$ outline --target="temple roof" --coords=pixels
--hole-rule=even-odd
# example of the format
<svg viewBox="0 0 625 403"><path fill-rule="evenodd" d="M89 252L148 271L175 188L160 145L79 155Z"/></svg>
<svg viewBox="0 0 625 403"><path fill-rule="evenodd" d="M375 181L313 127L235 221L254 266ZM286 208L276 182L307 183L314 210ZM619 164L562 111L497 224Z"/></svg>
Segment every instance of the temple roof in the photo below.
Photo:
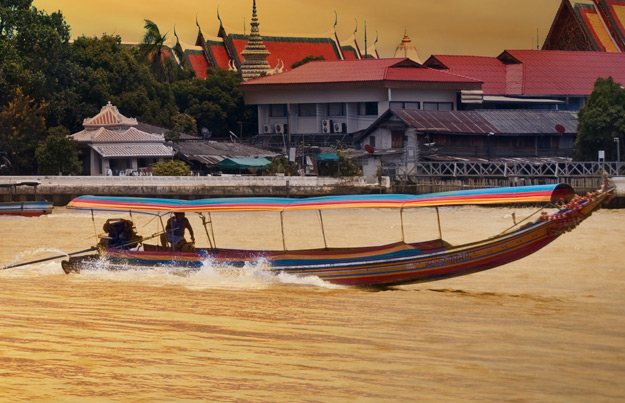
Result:
<svg viewBox="0 0 625 403"><path fill-rule="evenodd" d="M625 51L625 0L593 0L593 4L581 3L571 4L570 0L562 0L562 1L543 46L543 50L563 50L586 51L621 52Z"/></svg>
<svg viewBox="0 0 625 403"><path fill-rule="evenodd" d="M510 50L502 52L497 58L470 56L455 56L433 55L423 64L429 67L446 70L457 75L471 77L483 81L483 90L485 95L553 96L588 95L592 92L596 78L612 76L616 82L625 83L625 53L530 50Z"/></svg>
<svg viewBox="0 0 625 403"><path fill-rule="evenodd" d="M292 64L301 60L308 56L322 56L326 60L340 60L341 56L340 52L335 41L328 37L323 38L305 37L291 37L263 36L263 41L266 48L271 54L267 56L266 60L273 67L283 63L285 70L289 70ZM239 56L247 43L247 36L239 34L229 34L232 40L235 48Z"/></svg>

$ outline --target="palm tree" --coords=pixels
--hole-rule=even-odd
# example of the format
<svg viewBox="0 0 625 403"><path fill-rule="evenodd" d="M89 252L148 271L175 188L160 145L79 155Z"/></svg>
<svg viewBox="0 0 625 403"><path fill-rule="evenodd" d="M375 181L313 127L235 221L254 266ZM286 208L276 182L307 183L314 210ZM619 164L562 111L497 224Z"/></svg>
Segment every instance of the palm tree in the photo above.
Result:
<svg viewBox="0 0 625 403"><path fill-rule="evenodd" d="M163 49L164 43L167 37L167 34L161 35L159 28L153 21L146 19L144 27L146 30L143 40L140 46L142 54L151 61L151 70L156 79L160 81L173 81L172 77L171 64L164 60L163 55Z"/></svg>

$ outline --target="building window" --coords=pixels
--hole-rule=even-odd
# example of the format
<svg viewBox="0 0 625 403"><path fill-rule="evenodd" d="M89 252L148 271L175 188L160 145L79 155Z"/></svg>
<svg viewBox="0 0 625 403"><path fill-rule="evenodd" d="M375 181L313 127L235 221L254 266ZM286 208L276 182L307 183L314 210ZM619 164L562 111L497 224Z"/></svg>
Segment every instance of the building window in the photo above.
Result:
<svg viewBox="0 0 625 403"><path fill-rule="evenodd" d="M369 139L369 143L372 147L376 147L376 140L375 136L370 136Z"/></svg>
<svg viewBox="0 0 625 403"><path fill-rule="evenodd" d="M358 114L360 115L377 116L378 114L378 103L376 102L363 102L358 104Z"/></svg>
<svg viewBox="0 0 625 403"><path fill-rule="evenodd" d="M270 106L270 117L286 117L287 115L287 105L285 104L273 104L271 105Z"/></svg>
<svg viewBox="0 0 625 403"><path fill-rule="evenodd" d="M426 110L430 110L449 111L453 111L453 103L451 102L424 102L423 105L423 109Z"/></svg>
<svg viewBox="0 0 625 403"><path fill-rule="evenodd" d="M303 117L314 117L317 115L316 104L298 104L298 116Z"/></svg>
<svg viewBox="0 0 625 403"><path fill-rule="evenodd" d="M332 103L328 104L328 116L345 116L345 104L343 103Z"/></svg>
<svg viewBox="0 0 625 403"><path fill-rule="evenodd" d="M420 108L420 102L390 102L390 108L399 109L419 110Z"/></svg>
<svg viewBox="0 0 625 403"><path fill-rule="evenodd" d="M404 132L399 130L392 130L391 133L391 147L394 148L403 148L403 146Z"/></svg>

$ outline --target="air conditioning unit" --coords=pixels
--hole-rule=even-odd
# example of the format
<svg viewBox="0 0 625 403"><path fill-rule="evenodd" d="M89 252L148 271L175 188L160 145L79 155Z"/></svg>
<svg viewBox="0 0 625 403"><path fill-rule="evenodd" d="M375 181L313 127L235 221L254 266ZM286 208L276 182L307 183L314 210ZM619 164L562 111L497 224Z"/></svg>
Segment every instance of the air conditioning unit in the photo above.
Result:
<svg viewBox="0 0 625 403"><path fill-rule="evenodd" d="M274 129L273 125L269 124L267 124L263 126L263 133L268 134L269 134L273 133Z"/></svg>
<svg viewBox="0 0 625 403"><path fill-rule="evenodd" d="M288 125L286 124L276 124L275 129L276 133L280 134L284 134L288 132Z"/></svg>
<svg viewBox="0 0 625 403"><path fill-rule="evenodd" d="M346 124L344 123L335 122L333 125L333 129L335 133L342 133L346 132Z"/></svg>
<svg viewBox="0 0 625 403"><path fill-rule="evenodd" d="M322 127L321 129L322 133L332 133L333 125L333 124L332 120L322 120Z"/></svg>

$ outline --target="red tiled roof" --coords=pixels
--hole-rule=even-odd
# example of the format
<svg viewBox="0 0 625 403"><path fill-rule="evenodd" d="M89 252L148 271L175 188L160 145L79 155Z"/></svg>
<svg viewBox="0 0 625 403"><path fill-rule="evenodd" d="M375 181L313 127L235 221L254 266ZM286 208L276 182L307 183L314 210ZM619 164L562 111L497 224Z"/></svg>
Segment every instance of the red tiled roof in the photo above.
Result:
<svg viewBox="0 0 625 403"><path fill-rule="evenodd" d="M203 54L198 52L199 53L188 53L187 57L192 67L196 74L196 77L202 79L206 79L209 66Z"/></svg>
<svg viewBox="0 0 625 403"><path fill-rule="evenodd" d="M596 79L600 77L606 78L611 75L617 83L625 84L625 54L621 53L592 52L520 50L503 52L498 58L503 61L509 56L519 61L522 65L522 86L520 94L525 95L587 95L591 93Z"/></svg>
<svg viewBox="0 0 625 403"><path fill-rule="evenodd" d="M506 85L505 66L495 57L466 56L433 55L429 59L424 62L424 66L430 67L447 69L452 73L462 76L475 78L484 82L482 88L485 94L505 94Z"/></svg>
<svg viewBox="0 0 625 403"><path fill-rule="evenodd" d="M353 47L349 46L343 46L342 49L344 60L358 60L359 58L356 51Z"/></svg>
<svg viewBox="0 0 625 403"><path fill-rule="evenodd" d="M262 77L243 83L243 85L268 84L298 84L363 82L392 81L427 82L447 82L480 84L479 80L464 77L424 67L407 59L366 59L351 61L323 61L311 62L288 72Z"/></svg>
<svg viewBox="0 0 625 403"><path fill-rule="evenodd" d="M289 70L292 64L301 60L308 56L322 56L326 61L339 60L341 59L334 41L328 38L308 38L286 37L267 37L263 36L263 42L267 50L271 53L267 58L268 63L272 68L283 63L285 71ZM231 34L232 41L239 56L240 60L244 59L241 53L248 41L246 36L235 34Z"/></svg>
<svg viewBox="0 0 625 403"><path fill-rule="evenodd" d="M222 45L217 44L209 46L211 50L217 62L218 66L222 69L228 70L230 68L229 63L230 59L224 46Z"/></svg>
<svg viewBox="0 0 625 403"><path fill-rule="evenodd" d="M596 78L612 76L618 83L625 83L625 53L592 52L586 51L513 50L504 52L496 58L468 56L451 56L433 55L423 65L439 68L448 68L451 73L474 78L483 81L483 90L486 95L526 95L533 96L540 95L551 96L586 95L591 94Z"/></svg>

